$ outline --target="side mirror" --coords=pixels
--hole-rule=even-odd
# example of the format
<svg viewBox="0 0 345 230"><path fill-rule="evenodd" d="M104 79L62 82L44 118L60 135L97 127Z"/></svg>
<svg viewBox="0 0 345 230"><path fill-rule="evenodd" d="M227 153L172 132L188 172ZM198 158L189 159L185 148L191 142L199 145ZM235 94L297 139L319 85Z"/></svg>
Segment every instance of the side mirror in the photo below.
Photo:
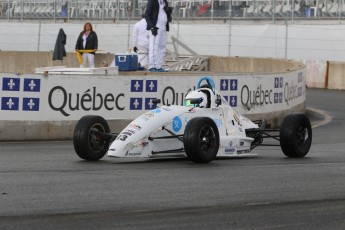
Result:
<svg viewBox="0 0 345 230"><path fill-rule="evenodd" d="M217 107L222 104L222 101L219 95L217 95L217 100L216 98L215 103Z"/></svg>
<svg viewBox="0 0 345 230"><path fill-rule="evenodd" d="M161 100L159 99L153 99L152 102L154 104L160 104L161 102Z"/></svg>

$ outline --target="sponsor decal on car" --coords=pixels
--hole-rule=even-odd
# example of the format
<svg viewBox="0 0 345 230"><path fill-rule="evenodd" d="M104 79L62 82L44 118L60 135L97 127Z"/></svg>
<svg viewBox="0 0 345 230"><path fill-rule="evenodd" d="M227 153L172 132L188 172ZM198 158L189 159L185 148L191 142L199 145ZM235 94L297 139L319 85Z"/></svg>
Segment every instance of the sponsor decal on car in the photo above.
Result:
<svg viewBox="0 0 345 230"><path fill-rule="evenodd" d="M236 150L235 148L227 148L223 151L225 151L225 154L234 154Z"/></svg>
<svg viewBox="0 0 345 230"><path fill-rule="evenodd" d="M126 141L126 140L128 137L128 135L121 134L117 136L116 140L125 141Z"/></svg>
<svg viewBox="0 0 345 230"><path fill-rule="evenodd" d="M141 156L141 152L134 152L132 153L128 153L128 156Z"/></svg>
<svg viewBox="0 0 345 230"><path fill-rule="evenodd" d="M142 115L141 117L146 121L150 120L153 116L154 118L154 113L150 111L151 112L148 112Z"/></svg>
<svg viewBox="0 0 345 230"><path fill-rule="evenodd" d="M246 149L242 150L237 150L237 154L243 154L250 153L250 149Z"/></svg>
<svg viewBox="0 0 345 230"><path fill-rule="evenodd" d="M138 143L137 146L138 147L145 147L149 145L149 142L145 141L142 141Z"/></svg>
<svg viewBox="0 0 345 230"><path fill-rule="evenodd" d="M124 131L119 134L121 135L125 135L130 136L136 133L134 130L127 129L125 130Z"/></svg>
<svg viewBox="0 0 345 230"><path fill-rule="evenodd" d="M131 125L130 123L127 127L127 129L134 129L138 131L140 131L142 127L139 125L131 123Z"/></svg>

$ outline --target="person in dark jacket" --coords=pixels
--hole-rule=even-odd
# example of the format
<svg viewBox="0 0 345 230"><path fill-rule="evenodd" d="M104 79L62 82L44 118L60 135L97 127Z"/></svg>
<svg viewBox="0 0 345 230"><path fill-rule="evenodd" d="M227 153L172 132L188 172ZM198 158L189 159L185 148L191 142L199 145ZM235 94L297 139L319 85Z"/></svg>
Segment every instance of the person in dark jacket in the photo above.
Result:
<svg viewBox="0 0 345 230"><path fill-rule="evenodd" d="M63 29L61 28L60 28L55 45L55 46L53 54L53 60L63 60L63 57L66 57L66 53L65 49L66 41L67 37Z"/></svg>
<svg viewBox="0 0 345 230"><path fill-rule="evenodd" d="M90 68L94 68L94 60L95 52L97 51L98 47L98 40L97 35L93 30L91 23L87 22L84 26L84 29L80 34L77 40L75 49L77 50L75 51L82 53L83 61L80 67L83 68L86 66L86 62L87 60Z"/></svg>
<svg viewBox="0 0 345 230"><path fill-rule="evenodd" d="M167 0L148 0L146 8L145 17L147 24L147 30L151 31L149 41L149 70L152 72L166 72L162 67L165 55L167 39L167 31L169 31L169 22L171 22L171 17L172 9L168 5Z"/></svg>

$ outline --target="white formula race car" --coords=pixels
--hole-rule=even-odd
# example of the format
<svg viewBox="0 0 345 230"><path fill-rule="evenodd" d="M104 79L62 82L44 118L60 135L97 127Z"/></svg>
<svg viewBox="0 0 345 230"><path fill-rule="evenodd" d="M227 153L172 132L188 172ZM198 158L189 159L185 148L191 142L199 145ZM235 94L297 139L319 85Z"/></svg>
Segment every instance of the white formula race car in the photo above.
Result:
<svg viewBox="0 0 345 230"><path fill-rule="evenodd" d="M279 129L266 129L266 120L252 121L236 112L227 102L223 96L215 90L214 81L207 76L199 80L196 90L189 92L186 96L184 106L168 105L162 106L145 113L134 120L120 133L111 133L106 120L99 116L84 116L78 122L74 131L73 141L75 150L80 158L91 161L96 161L102 158L106 153L111 157L141 157L184 156L197 163L207 163L218 157L239 156L248 155L256 146L280 146L284 154L289 157L304 157L309 151L312 140L312 133L310 121L303 113L292 113L285 117ZM279 144L263 144L264 138L270 138L279 142ZM153 103L161 103L158 98ZM205 80L206 84L202 84Z"/></svg>

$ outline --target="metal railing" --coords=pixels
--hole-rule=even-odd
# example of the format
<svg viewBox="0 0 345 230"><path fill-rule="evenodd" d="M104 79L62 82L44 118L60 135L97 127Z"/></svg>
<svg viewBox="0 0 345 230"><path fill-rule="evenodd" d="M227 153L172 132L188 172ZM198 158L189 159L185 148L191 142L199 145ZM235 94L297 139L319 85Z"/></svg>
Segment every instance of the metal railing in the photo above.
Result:
<svg viewBox="0 0 345 230"><path fill-rule="evenodd" d="M308 19L312 20L319 19L330 19L342 21L345 17L345 0L250 0L246 1L232 0L169 0L169 4L173 9L173 19L193 19L210 20L234 18L240 20L289 20ZM138 17L144 13L147 2L147 0L0 0L0 18L10 20L42 19L55 20L59 19L68 20L125 20Z"/></svg>

